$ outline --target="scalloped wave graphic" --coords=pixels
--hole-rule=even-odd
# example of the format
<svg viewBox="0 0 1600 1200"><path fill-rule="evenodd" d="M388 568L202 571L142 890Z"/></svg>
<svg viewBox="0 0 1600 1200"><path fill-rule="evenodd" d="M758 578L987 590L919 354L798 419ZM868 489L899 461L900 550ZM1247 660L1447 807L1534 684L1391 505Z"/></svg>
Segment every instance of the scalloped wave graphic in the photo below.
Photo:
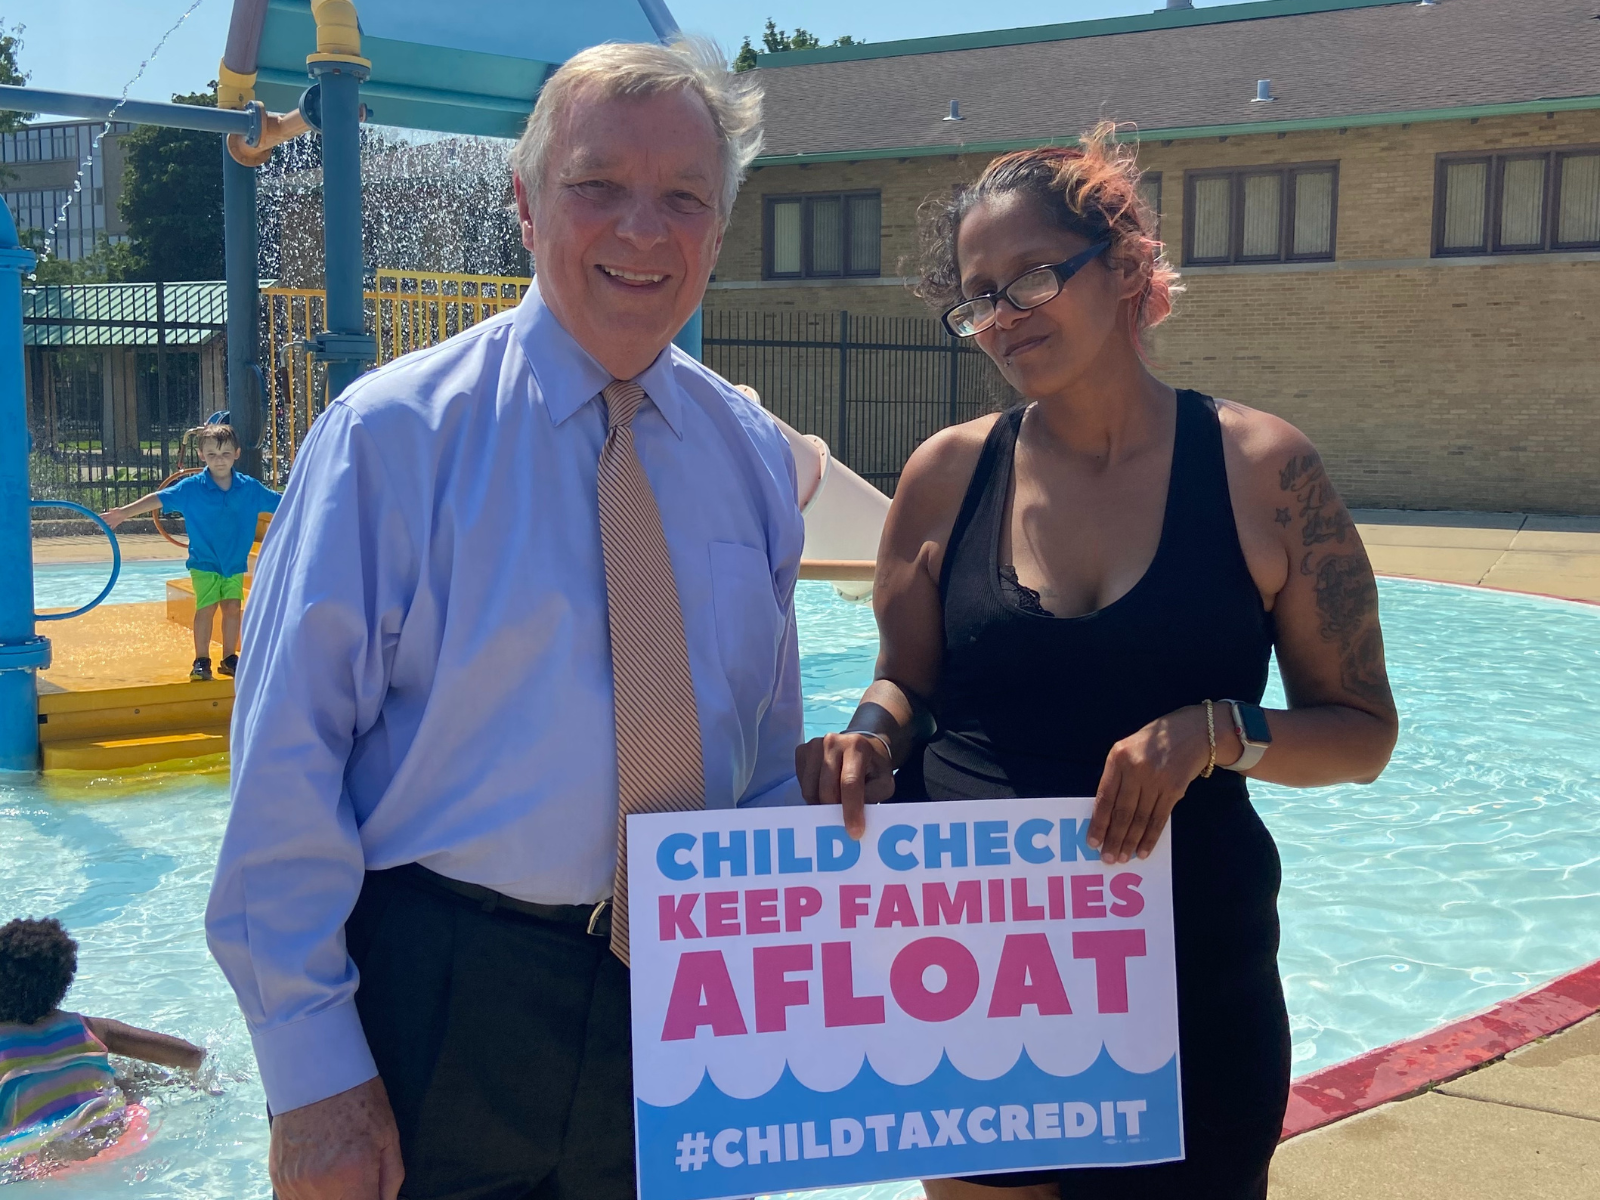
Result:
<svg viewBox="0 0 1600 1200"><path fill-rule="evenodd" d="M1010 1070L996 1079L978 1080L962 1075L944 1056L929 1077L909 1086L887 1082L865 1060L852 1082L832 1092L815 1091L798 1081L786 1063L778 1084L759 1098L741 1099L723 1094L707 1073L687 1100L666 1107L635 1101L641 1200L700 1200L893 1180L1046 1168L1144 1164L1183 1157L1177 1056L1152 1073L1126 1071L1102 1048L1093 1065L1076 1075L1056 1077L1037 1067L1025 1051ZM752 1164L746 1151L752 1129L759 1143L777 1134L780 1161ZM1094 1124L1078 1109L1078 1136L1064 1136L1062 1105L1087 1105ZM972 1117L983 1108L994 1113L975 1127L979 1136L992 1131L992 1141L975 1141ZM858 1147L848 1126L835 1142L835 1121L854 1122L861 1132ZM880 1131L865 1124L873 1116L895 1118ZM1003 1132L1002 1106L1012 1106ZM1104 1117L1110 1116L1115 1129L1107 1136Z"/></svg>

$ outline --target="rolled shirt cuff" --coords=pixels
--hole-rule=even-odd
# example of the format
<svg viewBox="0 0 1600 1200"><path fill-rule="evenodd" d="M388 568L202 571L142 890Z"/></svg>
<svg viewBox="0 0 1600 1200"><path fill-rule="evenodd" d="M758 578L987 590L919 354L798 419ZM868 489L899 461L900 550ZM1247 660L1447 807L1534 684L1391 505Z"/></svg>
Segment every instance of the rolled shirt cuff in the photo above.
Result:
<svg viewBox="0 0 1600 1200"><path fill-rule="evenodd" d="M268 1029L250 1031L270 1114L277 1115L322 1100L364 1083L378 1074L353 999L291 1022Z"/></svg>
<svg viewBox="0 0 1600 1200"><path fill-rule="evenodd" d="M797 777L791 774L758 793L744 797L737 803L738 808L797 806L805 803Z"/></svg>

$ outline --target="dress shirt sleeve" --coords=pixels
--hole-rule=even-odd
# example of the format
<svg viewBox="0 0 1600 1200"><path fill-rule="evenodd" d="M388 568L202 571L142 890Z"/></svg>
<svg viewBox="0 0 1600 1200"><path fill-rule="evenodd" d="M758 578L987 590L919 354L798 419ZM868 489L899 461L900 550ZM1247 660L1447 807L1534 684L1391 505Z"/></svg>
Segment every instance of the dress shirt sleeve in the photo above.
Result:
<svg viewBox="0 0 1600 1200"><path fill-rule="evenodd" d="M279 1114L354 1087L377 1074L354 1004L358 973L346 954L343 927L363 884L365 864L356 815L343 784L355 738L377 722L388 685L394 646L416 582L421 525L413 501L419 489L400 486L362 419L342 402L319 416L298 456L276 525L261 555L246 613L232 730L233 765L232 806L206 916L208 945L234 989L250 1030L270 1111Z"/></svg>
<svg viewBox="0 0 1600 1200"><path fill-rule="evenodd" d="M785 503L770 524L769 543L775 564L774 585L780 599L783 631L772 699L758 727L757 761L749 783L738 807L797 805L803 802L795 770L795 752L804 735L803 704L798 648L795 590L805 537L804 523L796 502ZM794 466L786 441L778 434L780 460L789 473L789 488L784 499L795 495Z"/></svg>

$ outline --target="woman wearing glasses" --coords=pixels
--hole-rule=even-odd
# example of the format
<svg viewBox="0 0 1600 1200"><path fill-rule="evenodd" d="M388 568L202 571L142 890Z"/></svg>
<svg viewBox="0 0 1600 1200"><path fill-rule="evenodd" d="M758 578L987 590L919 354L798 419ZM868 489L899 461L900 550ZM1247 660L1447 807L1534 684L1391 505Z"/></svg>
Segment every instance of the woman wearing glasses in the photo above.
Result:
<svg viewBox="0 0 1600 1200"><path fill-rule="evenodd" d="M1354 525L1307 438L1268 413L1167 385L1148 371L1140 335L1168 315L1177 275L1160 257L1153 216L1138 202L1136 163L1103 126L1075 148L1024 151L996 159L975 184L925 215L924 296L940 304L950 333L974 339L1026 401L1022 406L937 433L907 463L882 538L873 597L882 641L876 676L846 732L811 741L797 753L801 784L813 802L844 803L846 824L860 834L863 801L1094 795L1090 842L1108 863L1146 856L1171 819L1186 1160L1168 1165L928 1182L929 1200L1004 1196L1262 1198L1288 1095L1290 1037L1277 966L1279 860L1271 837L1249 802L1245 776L1296 787L1374 780L1388 762L1398 725L1386 675L1374 577ZM1290 706L1282 711L1259 708L1275 650Z"/></svg>

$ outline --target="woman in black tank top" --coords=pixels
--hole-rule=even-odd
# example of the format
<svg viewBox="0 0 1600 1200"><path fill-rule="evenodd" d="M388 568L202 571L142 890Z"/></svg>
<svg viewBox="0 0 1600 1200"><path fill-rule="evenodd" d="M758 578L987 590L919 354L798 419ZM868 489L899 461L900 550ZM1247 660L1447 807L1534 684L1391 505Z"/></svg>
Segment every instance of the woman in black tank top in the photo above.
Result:
<svg viewBox="0 0 1600 1200"><path fill-rule="evenodd" d="M1170 1164L927 1181L929 1200L974 1200L985 1196L1193 1200L1262 1198L1288 1095L1289 1027L1277 970L1279 861L1272 839L1250 802L1244 773L1296 787L1375 779L1388 760L1398 726L1384 671L1375 582L1355 528L1304 435L1272 416L1158 382L1144 368L1138 336L1168 313L1175 274L1159 259L1131 157L1099 130L1077 149L1028 151L1002 157L930 222L924 292L950 305L946 327L976 339L1029 404L934 436L908 462L884 531L874 597L882 640L877 675L848 729L802 746L796 763L808 800L844 803L846 824L860 836L863 801L1095 795L1090 841L1109 863L1148 853L1170 816L1185 1160ZM1291 708L1265 713L1259 706L1275 649Z"/></svg>

